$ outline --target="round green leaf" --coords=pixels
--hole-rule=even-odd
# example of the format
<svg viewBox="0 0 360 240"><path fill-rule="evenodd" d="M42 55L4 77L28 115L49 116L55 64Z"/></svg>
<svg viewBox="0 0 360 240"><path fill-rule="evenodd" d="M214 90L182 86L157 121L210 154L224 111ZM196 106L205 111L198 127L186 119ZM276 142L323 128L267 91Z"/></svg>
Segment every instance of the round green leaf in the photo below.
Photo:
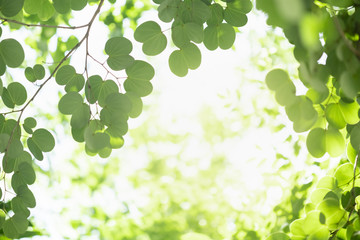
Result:
<svg viewBox="0 0 360 240"><path fill-rule="evenodd" d="M210 50L214 50L218 48L219 47L224 50L227 49L231 48L235 40L235 31L233 27L230 24L226 23L222 23L216 26L208 26L204 31L204 43L206 47Z"/></svg>
<svg viewBox="0 0 360 240"><path fill-rule="evenodd" d="M39 64L35 64L33 68L34 74L37 80L40 80L44 78L45 76L45 68L41 65Z"/></svg>
<svg viewBox="0 0 360 240"><path fill-rule="evenodd" d="M70 125L74 128L82 129L83 128L87 125L89 120L91 116L90 112L90 108L88 104L84 103L83 103L81 107L77 109L78 110L74 112L71 118Z"/></svg>
<svg viewBox="0 0 360 240"><path fill-rule="evenodd" d="M357 94L360 90L360 83L358 80L360 76L359 72L352 73L348 71L344 71L342 75L340 77L340 85L343 92L348 98L353 99Z"/></svg>
<svg viewBox="0 0 360 240"><path fill-rule="evenodd" d="M247 18L245 14L249 12L252 8L252 4L250 0L235 0L227 3L227 6L224 13L224 17L225 21L233 26L238 27L244 26L247 22Z"/></svg>
<svg viewBox="0 0 360 240"><path fill-rule="evenodd" d="M326 150L326 134L324 129L319 128L315 128L310 131L307 137L306 143L309 153L314 157L319 158L323 156L325 154Z"/></svg>
<svg viewBox="0 0 360 240"><path fill-rule="evenodd" d="M102 78L98 75L94 75L94 76L89 77L85 85L85 93L87 100L90 104L94 104L98 99L99 95L103 82Z"/></svg>
<svg viewBox="0 0 360 240"><path fill-rule="evenodd" d="M24 121L24 125L26 125L31 128L32 128L36 127L37 123L36 119L35 119L32 117L27 117Z"/></svg>
<svg viewBox="0 0 360 240"><path fill-rule="evenodd" d="M28 227L28 222L27 217L22 215L23 214L15 214L15 215L5 221L3 225L3 230L6 237L11 238L18 238L20 234L21 234L25 233Z"/></svg>
<svg viewBox="0 0 360 240"><path fill-rule="evenodd" d="M134 36L135 40L136 40L143 43L142 49L144 53L150 56L153 56L159 54L165 49L167 44L167 40L166 36L162 33L160 26L156 22L152 21L148 21L138 26L136 30L135 31Z"/></svg>
<svg viewBox="0 0 360 240"><path fill-rule="evenodd" d="M345 121L339 105L340 104L330 103L326 108L325 114L326 118L326 119L332 126L336 128L341 129L345 127L346 123Z"/></svg>
<svg viewBox="0 0 360 240"><path fill-rule="evenodd" d="M83 103L83 99L81 95L79 93L75 92L68 92L61 98L58 105L59 111L63 114L72 114L76 111L81 107Z"/></svg>
<svg viewBox="0 0 360 240"><path fill-rule="evenodd" d="M28 81L33 82L35 82L37 79L34 72L33 68L29 67L28 66L25 70L24 74Z"/></svg>
<svg viewBox="0 0 360 240"><path fill-rule="evenodd" d="M4 62L8 67L15 68L20 66L24 59L24 51L22 47L18 41L14 39L6 39L0 42L0 54Z"/></svg>
<svg viewBox="0 0 360 240"><path fill-rule="evenodd" d="M112 149L117 149L121 148L124 144L124 140L122 136L123 135L118 134L118 132L113 130L115 129L114 128L106 129L105 132L109 135L110 139L110 145Z"/></svg>
<svg viewBox="0 0 360 240"><path fill-rule="evenodd" d="M164 22L171 22L174 17L175 17L179 7L179 5L181 1L179 0L163 0L158 8L158 15L160 20Z"/></svg>
<svg viewBox="0 0 360 240"><path fill-rule="evenodd" d="M6 17L12 17L16 15L20 12L23 7L24 3L24 0L2 0L1 2L0 9L1 13Z"/></svg>
<svg viewBox="0 0 360 240"><path fill-rule="evenodd" d="M344 153L345 145L345 141L343 136L337 129L333 128L329 128L326 132L326 151L328 152L331 157L337 157Z"/></svg>
<svg viewBox="0 0 360 240"><path fill-rule="evenodd" d="M64 14L70 11L70 8L71 0L53 0L53 4L56 11L61 14Z"/></svg>
<svg viewBox="0 0 360 240"><path fill-rule="evenodd" d="M27 144L30 151L36 159L41 161L42 159L43 161L43 154L42 152L38 146L33 140L32 138L28 138L27 140Z"/></svg>
<svg viewBox="0 0 360 240"><path fill-rule="evenodd" d="M54 148L55 144L55 140L51 133L47 130L42 128L35 130L32 136L32 138L34 142L39 148L41 151L45 152L49 152Z"/></svg>
<svg viewBox="0 0 360 240"><path fill-rule="evenodd" d="M30 216L30 212L26 206L25 205L23 201L20 197L14 197L11 201L11 203L12 209L15 214L22 215L26 217L28 217Z"/></svg>
<svg viewBox="0 0 360 240"><path fill-rule="evenodd" d="M87 0L71 0L71 9L76 10L74 11L79 11L83 9L87 4Z"/></svg>
<svg viewBox="0 0 360 240"><path fill-rule="evenodd" d="M346 123L350 124L354 124L358 123L360 119L358 114L360 106L359 105L357 102L347 103L341 100L339 102L339 107L343 117Z"/></svg>
<svg viewBox="0 0 360 240"><path fill-rule="evenodd" d="M315 123L317 121L318 115L317 111L314 109L313 104L307 97L303 96L296 96L294 103L285 106L285 109L288 116L291 121L293 121L293 127L296 132L303 132L309 130Z"/></svg>
<svg viewBox="0 0 360 240"><path fill-rule="evenodd" d="M138 95L132 92L126 92L125 96L126 95L127 95L131 102L132 107L130 112L129 115L131 118L135 118L139 116L141 114L143 106L143 103L140 97L136 96Z"/></svg>
<svg viewBox="0 0 360 240"><path fill-rule="evenodd" d="M129 55L132 50L132 44L127 38L121 37L116 37L109 39L106 43L105 48L105 52L110 56L107 60L107 64L108 64L110 68L116 71L122 70L132 65L134 58Z"/></svg>
<svg viewBox="0 0 360 240"><path fill-rule="evenodd" d="M37 205L36 204L35 198L33 194L27 186L28 185L20 185L15 192L16 192L18 197L20 197L23 201L26 207L33 208Z"/></svg>
<svg viewBox="0 0 360 240"><path fill-rule="evenodd" d="M108 40L105 45L105 53L109 55L110 56L116 56L129 55L131 52L133 47L131 41L126 38L122 37L113 37Z"/></svg>
<svg viewBox="0 0 360 240"><path fill-rule="evenodd" d="M98 98L98 102L101 107L104 107L106 103L105 102L106 99L108 95L109 95L112 93L119 92L119 89L117 84L112 80L106 80L102 85L100 89Z"/></svg>
<svg viewBox="0 0 360 240"><path fill-rule="evenodd" d="M211 12L211 16L207 21L207 25L216 25L221 24L224 18L224 11L223 7L219 4L217 3L215 3L210 6Z"/></svg>
<svg viewBox="0 0 360 240"><path fill-rule="evenodd" d="M75 68L73 66L69 65L66 65L62 67L57 71L56 77L55 75L55 79L57 83L57 84L62 85L66 85L76 74Z"/></svg>
<svg viewBox="0 0 360 240"><path fill-rule="evenodd" d="M110 145L110 138L108 134L100 132L92 133L94 132L89 131L89 129L86 129L84 134L85 140L86 145L91 151L98 152L102 149Z"/></svg>
<svg viewBox="0 0 360 240"><path fill-rule="evenodd" d="M72 91L77 92L78 92L83 88L85 83L85 79L84 79L83 75L79 74L75 74L67 83L65 87L65 91L68 92Z"/></svg>
<svg viewBox="0 0 360 240"><path fill-rule="evenodd" d="M353 178L354 167L353 164L349 163L345 163L345 164L340 165L336 170L334 175L337 181L339 187L340 187L351 182ZM358 173L358 170L357 171Z"/></svg>
<svg viewBox="0 0 360 240"><path fill-rule="evenodd" d="M18 167L18 171L21 177L23 178L24 182L25 183L29 185L33 184L35 182L36 176L34 170L31 165L26 162L22 162Z"/></svg>
<svg viewBox="0 0 360 240"><path fill-rule="evenodd" d="M16 105L20 105L24 104L27 98L27 93L25 87L21 84L17 82L13 82L8 85L7 90L13 103Z"/></svg>
<svg viewBox="0 0 360 240"><path fill-rule="evenodd" d="M132 106L132 104L130 100L127 95L120 93L116 92L107 96L106 100L105 101L105 106L103 106L107 108L111 111L115 111L128 114L131 110Z"/></svg>
<svg viewBox="0 0 360 240"><path fill-rule="evenodd" d="M0 152L2 152L2 154L5 150L7 148L10 137L9 135L5 133L1 133L0 136Z"/></svg>
<svg viewBox="0 0 360 240"><path fill-rule="evenodd" d="M180 77L184 76L188 73L188 69L195 69L200 66L201 60L201 53L197 46L195 44L189 43L188 43L179 50L176 50L170 55L169 60L169 65L172 72L176 75Z"/></svg>
<svg viewBox="0 0 360 240"><path fill-rule="evenodd" d="M154 68L148 63L144 61L140 60L136 60L130 67L126 68L126 73L128 77L128 79L131 78L132 80L141 81L149 81L154 77L155 73Z"/></svg>
<svg viewBox="0 0 360 240"><path fill-rule="evenodd" d="M27 13L32 14L37 14L40 20L45 21L49 20L53 15L55 11L54 7L53 6L49 1L50 0L26 0L24 5L24 9Z"/></svg>
<svg viewBox="0 0 360 240"><path fill-rule="evenodd" d="M145 81L137 81L133 80L130 78L128 78L124 83L124 87L127 92L132 92L139 97L143 97L148 95L152 92L153 88L151 82Z"/></svg>

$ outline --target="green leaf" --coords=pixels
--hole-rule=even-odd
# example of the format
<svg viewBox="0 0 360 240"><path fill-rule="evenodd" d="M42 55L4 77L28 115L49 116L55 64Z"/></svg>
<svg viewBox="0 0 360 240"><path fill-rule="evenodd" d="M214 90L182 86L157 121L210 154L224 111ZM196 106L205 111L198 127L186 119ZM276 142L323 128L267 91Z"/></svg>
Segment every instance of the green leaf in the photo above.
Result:
<svg viewBox="0 0 360 240"><path fill-rule="evenodd" d="M57 83L57 84L62 85L66 85L75 75L76 77L76 72L74 67L70 65L66 65L62 67L57 71L57 73L55 79Z"/></svg>
<svg viewBox="0 0 360 240"><path fill-rule="evenodd" d="M293 121L293 127L296 132L303 132L309 130L315 123L317 121L318 115L317 111L314 109L313 104L307 97L303 96L296 96L294 103L285 106L285 109L288 116L291 121Z"/></svg>
<svg viewBox="0 0 360 240"><path fill-rule="evenodd" d="M102 78L98 75L94 75L94 76L89 77L85 85L85 93L87 100L90 104L93 104L98 100L99 94L100 93L103 82Z"/></svg>
<svg viewBox="0 0 360 240"><path fill-rule="evenodd" d="M165 0L161 2L159 7L158 8L158 15L160 20L164 22L171 22L174 17L175 17L177 12L178 12L179 5L181 1L179 0Z"/></svg>
<svg viewBox="0 0 360 240"><path fill-rule="evenodd" d="M53 4L56 11L61 14L64 14L70 11L70 8L71 0L53 0Z"/></svg>
<svg viewBox="0 0 360 240"><path fill-rule="evenodd" d="M344 153L345 145L345 141L343 136L337 129L328 127L330 128L327 130L326 131L326 151L328 152L331 157L337 157Z"/></svg>
<svg viewBox="0 0 360 240"><path fill-rule="evenodd" d="M211 11L209 7L203 2L200 0L191 0L183 2L182 6L182 10L181 19L185 22L193 22L197 23L201 25L209 19L211 15Z"/></svg>
<svg viewBox="0 0 360 240"><path fill-rule="evenodd" d="M120 93L116 92L107 96L106 101L105 99L105 104L104 108L108 108L110 111L114 111L123 113L128 114L131 110L132 107L130 99L127 96L127 95Z"/></svg>
<svg viewBox="0 0 360 240"><path fill-rule="evenodd" d="M102 149L110 145L110 139L109 135L105 133L99 132L94 133L90 128L86 128L84 133L85 141L86 145L91 151L98 152Z"/></svg>
<svg viewBox="0 0 360 240"><path fill-rule="evenodd" d="M4 62L8 67L15 68L19 67L24 60L25 55L22 47L18 41L14 39L6 39L0 42L0 55L2 58Z"/></svg>
<svg viewBox="0 0 360 240"><path fill-rule="evenodd" d="M41 65L39 64L35 64L33 68L34 74L37 80L40 80L44 78L45 76L45 68Z"/></svg>
<svg viewBox="0 0 360 240"><path fill-rule="evenodd" d="M105 49L106 54L110 56L107 60L107 63L111 69L115 70L116 71L122 70L132 65L134 60L129 54L131 53L132 49L132 45L131 41L126 38L122 37L115 37L111 38L106 42Z"/></svg>
<svg viewBox="0 0 360 240"><path fill-rule="evenodd" d="M16 214L15 215L5 221L3 225L3 230L6 237L13 238L18 238L19 235L26 232L26 231L28 227L28 221L26 217L27 216Z"/></svg>
<svg viewBox="0 0 360 240"><path fill-rule="evenodd" d="M55 11L54 7L53 6L49 1L50 0L25 0L24 9L27 13L32 14L37 14L40 20L45 21L49 20L53 15Z"/></svg>
<svg viewBox="0 0 360 240"><path fill-rule="evenodd" d="M29 117L25 119L24 122L23 127L26 132L30 134L32 134L33 133L32 128L36 127L37 123L35 119L31 117Z"/></svg>
<svg viewBox="0 0 360 240"><path fill-rule="evenodd" d="M353 128L350 133L350 142L352 146L355 150L357 153L360 149L360 125L358 124L356 124Z"/></svg>
<svg viewBox="0 0 360 240"><path fill-rule="evenodd" d="M87 0L71 0L71 9L76 10L74 11L79 11L83 9L87 4Z"/></svg>
<svg viewBox="0 0 360 240"><path fill-rule="evenodd" d="M350 124L354 124L358 123L360 119L358 114L360 106L355 101L351 103L347 103L341 100L339 102L339 107L343 117L346 123Z"/></svg>
<svg viewBox="0 0 360 240"><path fill-rule="evenodd" d="M319 158L323 156L325 154L326 150L326 132L324 129L320 128L314 128L316 129L312 129L309 133L306 140L306 144L309 152L313 157Z"/></svg>
<svg viewBox="0 0 360 240"><path fill-rule="evenodd" d="M293 104L296 100L296 90L295 86L288 75L288 73L281 69L274 69L268 73L265 79L266 85L267 83L268 88L275 91L275 96L276 100L280 105L284 106Z"/></svg>
<svg viewBox="0 0 360 240"><path fill-rule="evenodd" d="M12 101L15 105L20 105L24 104L27 98L27 93L25 87L21 84L17 82L13 82L8 85L7 90Z"/></svg>
<svg viewBox="0 0 360 240"><path fill-rule="evenodd" d="M1 208L0 211L0 228L2 228L5 221L6 214L5 213Z"/></svg>
<svg viewBox="0 0 360 240"><path fill-rule="evenodd" d="M156 22L152 21L148 21L144 23L140 25L139 25L135 31L134 36L135 40L143 43L142 49L145 54L151 56L157 55L161 53L166 47L167 43L167 39L166 37L162 32L160 26Z"/></svg>
<svg viewBox="0 0 360 240"><path fill-rule="evenodd" d="M233 27L229 24L227 23L222 23L216 26L208 26L204 31L204 44L208 50L214 50L219 47L224 50L227 49L231 48L235 40L235 31Z"/></svg>
<svg viewBox="0 0 360 240"><path fill-rule="evenodd" d="M28 67L27 67L24 72L25 76L26 77L28 81L33 82L35 82L37 79L35 75L35 73L33 69L34 68Z"/></svg>
<svg viewBox="0 0 360 240"><path fill-rule="evenodd" d="M30 151L36 159L41 160L39 161L43 160L43 156L42 152L38 146L33 140L31 137L27 139L27 144Z"/></svg>
<svg viewBox="0 0 360 240"><path fill-rule="evenodd" d="M54 148L55 144L55 140L51 133L47 130L42 128L38 128L40 129L35 130L32 136L32 139L42 152L49 152Z"/></svg>
<svg viewBox="0 0 360 240"><path fill-rule="evenodd" d="M65 87L65 91L68 92L72 91L77 92L78 92L83 88L85 83L85 79L84 79L83 75L79 74L75 74L67 83Z"/></svg>
<svg viewBox="0 0 360 240"><path fill-rule="evenodd" d="M327 121L334 127L340 129L344 128L346 125L343 115L341 111L340 106L339 104L331 103L326 108L325 114L326 118Z"/></svg>
<svg viewBox="0 0 360 240"><path fill-rule="evenodd" d="M110 138L110 145L112 149L116 149L121 148L124 144L124 140L121 134L118 133L115 128L109 128L105 130L105 132Z"/></svg>
<svg viewBox="0 0 360 240"><path fill-rule="evenodd" d="M20 176L27 185L30 185L34 183L36 178L36 176L34 170L30 164L26 162L22 162L18 167L18 172Z"/></svg>
<svg viewBox="0 0 360 240"><path fill-rule="evenodd" d="M319 204L318 209L325 215L326 225L328 225L329 230L334 230L339 228L343 226L346 222L346 213L342 208L341 210L339 202L337 199L331 198L326 198Z"/></svg>
<svg viewBox="0 0 360 240"><path fill-rule="evenodd" d="M179 50L176 50L170 55L169 60L169 65L172 72L176 75L180 77L187 75L188 71L188 69L195 69L200 66L201 60L201 53L199 49L195 44L189 43L185 45Z"/></svg>
<svg viewBox="0 0 360 240"><path fill-rule="evenodd" d="M17 194L17 196L21 198L23 201L26 207L33 208L37 205L36 204L35 198L33 194L27 186L28 185L22 185L15 189L14 189Z"/></svg>
<svg viewBox="0 0 360 240"><path fill-rule="evenodd" d="M0 134L0 152L2 152L3 153L7 147L8 146L8 142L10 138L11 137L7 134L5 133L1 133L3 134Z"/></svg>
<svg viewBox="0 0 360 240"><path fill-rule="evenodd" d="M91 116L90 111L90 106L85 103L83 103L81 107L77 109L78 110L74 112L71 118L70 124L72 128L76 128L81 129L85 127L88 123Z"/></svg>
<svg viewBox="0 0 360 240"><path fill-rule="evenodd" d="M2 14L6 17L12 17L16 15L20 12L23 7L24 3L24 0L2 0L0 6L0 10Z"/></svg>
<svg viewBox="0 0 360 240"><path fill-rule="evenodd" d="M278 233L274 233L267 237L266 240L290 240L290 237L286 234L282 232L276 232Z"/></svg>
<svg viewBox="0 0 360 240"><path fill-rule="evenodd" d="M135 118L137 117L141 114L143 106L143 103L140 97L138 97L136 93L130 92L126 92L125 96L126 95L130 99L132 107L130 113L129 111L129 115L131 118Z"/></svg>
<svg viewBox="0 0 360 240"><path fill-rule="evenodd" d="M203 28L202 26L195 23L190 22L185 24L181 23L178 23L174 22L172 29L172 37L174 44L180 48L184 47L183 46L191 41L198 43L202 42L204 37Z"/></svg>
<svg viewBox="0 0 360 240"><path fill-rule="evenodd" d="M126 73L128 77L128 79L131 78L132 80L141 81L149 81L154 77L155 73L154 68L148 63L144 61L140 60L135 60L137 61L134 61L133 65L127 68L126 69Z"/></svg>
<svg viewBox="0 0 360 240"><path fill-rule="evenodd" d="M210 6L211 12L211 17L206 21L207 25L217 25L221 24L224 18L224 11L223 7L219 4L217 3L215 3Z"/></svg>
<svg viewBox="0 0 360 240"><path fill-rule="evenodd" d="M354 168L353 164L349 163L345 163L345 164L340 165L336 170L334 175L337 181L339 187L340 187L349 183L353 180L353 176ZM357 171L358 173L358 170Z"/></svg>
<svg viewBox="0 0 360 240"><path fill-rule="evenodd" d="M30 212L26 206L25 205L23 201L20 197L14 197L11 201L12 210L13 210L15 214L22 215L25 217L29 217L30 216Z"/></svg>
<svg viewBox="0 0 360 240"><path fill-rule="evenodd" d="M105 102L106 98L111 94L119 91L118 85L112 80L106 80L102 85L100 89L98 98L98 102L101 107L104 107L106 103Z"/></svg>
<svg viewBox="0 0 360 240"><path fill-rule="evenodd" d="M148 95L152 92L153 88L152 84L150 82L146 81L137 81L130 78L128 78L124 83L124 87L127 92L134 92L132 93L139 97L143 97Z"/></svg>
<svg viewBox="0 0 360 240"><path fill-rule="evenodd" d="M227 6L224 13L224 17L225 21L233 26L238 27L244 26L247 22L247 17L245 14L249 12L252 8L252 4L250 0L235 0L227 3Z"/></svg>
<svg viewBox="0 0 360 240"><path fill-rule="evenodd" d="M354 73L352 73L348 71L345 71L341 74L340 79L340 85L343 92L348 98L353 99L357 94L360 90L360 83L358 80L360 76L360 74L358 71Z"/></svg>
<svg viewBox="0 0 360 240"><path fill-rule="evenodd" d="M72 114L76 111L81 107L83 103L83 99L81 95L79 93L75 92L68 92L61 98L58 105L59 111L63 114Z"/></svg>

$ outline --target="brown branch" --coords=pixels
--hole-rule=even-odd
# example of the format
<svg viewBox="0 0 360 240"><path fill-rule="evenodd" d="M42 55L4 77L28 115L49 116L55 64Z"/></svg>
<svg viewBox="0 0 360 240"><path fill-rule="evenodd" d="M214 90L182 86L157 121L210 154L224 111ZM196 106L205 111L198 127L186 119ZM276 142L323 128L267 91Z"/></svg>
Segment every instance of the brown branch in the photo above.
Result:
<svg viewBox="0 0 360 240"><path fill-rule="evenodd" d="M351 41L347 38L346 37L344 32L336 15L335 15L332 17L335 24L335 26L337 30L341 36L348 48L358 57L360 57L360 51L359 51L352 45Z"/></svg>
<svg viewBox="0 0 360 240"><path fill-rule="evenodd" d="M11 19L0 17L0 20L2 20L2 24L4 22L12 23L25 26L28 27L35 27L50 28L54 28L69 29L73 30L75 29L84 28L88 26L88 24L86 24L78 26L59 26L55 25L37 24L32 24L26 23Z"/></svg>

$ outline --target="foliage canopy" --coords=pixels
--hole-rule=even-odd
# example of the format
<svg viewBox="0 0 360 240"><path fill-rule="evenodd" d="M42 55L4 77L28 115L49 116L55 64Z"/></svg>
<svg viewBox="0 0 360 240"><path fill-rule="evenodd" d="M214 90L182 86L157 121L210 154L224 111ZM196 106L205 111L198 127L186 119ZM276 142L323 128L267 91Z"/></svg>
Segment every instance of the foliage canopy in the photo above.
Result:
<svg viewBox="0 0 360 240"><path fill-rule="evenodd" d="M30 209L36 206L35 198L28 186L35 182L34 159L43 160L45 153L52 151L55 145L55 139L49 129L37 128L37 120L34 116L23 119L23 115L48 82L54 81L65 89L59 100L58 105L59 112L69 116L72 137L76 142L84 143L86 153L91 156L109 157L113 149L121 148L124 144L124 136L128 130L128 119L140 116L143 105L142 98L149 95L153 90L152 80L157 69L145 61L132 57L133 43L123 36L122 19L118 20L111 11L102 13L107 17L100 19L112 32L103 49L106 57L104 63L92 56L89 40L93 35L92 29L102 10L105 0L0 0L0 10L2 23L0 49L0 93L4 109L0 116L0 151L2 155L3 182L10 178L11 184L5 184L2 195L3 207L0 213L0 225L2 233L9 238L22 238L36 233L28 232ZM358 154L360 147L359 86L360 66L359 28L360 24L360 2L356 0L337 1L304 0L256 0L256 8L266 13L268 18L267 22L270 26L281 28L289 42L294 46L294 56L299 63L298 76L291 76L283 69L269 69L265 81L269 89L275 92L275 99L285 110L297 133L307 132L306 144L309 152L314 158L320 158L327 154L332 157L344 156L347 151L347 160L342 159L333 173L319 180L305 207L305 214L297 215L288 228L271 234L267 239L358 239L360 228L359 207L360 183L358 177ZM152 20L140 24L134 31L134 39L142 44L142 52L150 57L160 54L172 43L176 48L168 57L169 68L175 75L182 77L201 66L202 54L198 45L203 44L210 51L217 49L230 49L234 44L238 27L246 27L248 14L254 5L250 0L154 0L160 21ZM126 1L122 11L123 16L130 19L135 28L143 11L152 8L146 0L128 16L127 11L134 7L132 1ZM39 39L25 42L26 47L15 38L7 37L14 32L20 32L27 28L39 30ZM71 18L88 5L93 5L95 10L84 25L74 26L70 24ZM55 51L49 48L50 41L60 29L69 31L85 31L79 39L70 34L66 41L58 37ZM79 66L70 65L70 60L81 47L85 48L84 64ZM96 63L107 72L106 76L89 75L89 61ZM209 238L204 235L194 233L181 236L184 240ZM25 60L30 51L35 51L37 56L31 65ZM307 93L301 95L295 78L299 78ZM23 78L15 82L12 78L17 70L21 70ZM15 196L9 197L8 188L12 188ZM120 1L108 0L109 4L116 5ZM167 30L161 28L165 24L171 27ZM170 37L166 36L165 32L170 30ZM35 86L36 91L29 90Z"/></svg>

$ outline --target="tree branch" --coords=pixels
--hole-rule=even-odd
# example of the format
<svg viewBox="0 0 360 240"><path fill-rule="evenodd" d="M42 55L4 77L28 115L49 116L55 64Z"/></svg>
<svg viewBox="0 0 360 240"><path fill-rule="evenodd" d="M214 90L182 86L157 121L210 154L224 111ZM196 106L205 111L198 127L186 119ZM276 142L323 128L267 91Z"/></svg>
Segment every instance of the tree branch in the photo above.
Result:
<svg viewBox="0 0 360 240"><path fill-rule="evenodd" d="M88 24L86 24L78 26L59 26L55 25L37 24L30 24L26 23L11 19L0 17L0 20L2 20L2 24L4 22L12 23L25 26L28 27L35 27L50 28L54 28L69 29L73 30L75 29L84 28L88 26Z"/></svg>

